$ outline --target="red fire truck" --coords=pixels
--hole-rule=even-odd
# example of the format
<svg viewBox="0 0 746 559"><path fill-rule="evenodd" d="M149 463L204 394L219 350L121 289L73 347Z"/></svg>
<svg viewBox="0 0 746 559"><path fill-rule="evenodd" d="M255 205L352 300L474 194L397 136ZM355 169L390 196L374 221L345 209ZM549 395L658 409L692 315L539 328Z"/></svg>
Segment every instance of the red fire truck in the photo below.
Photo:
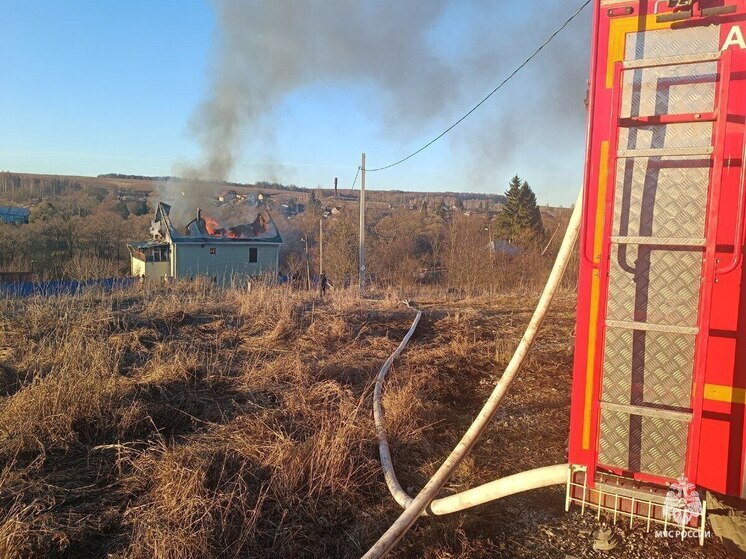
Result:
<svg viewBox="0 0 746 559"><path fill-rule="evenodd" d="M743 278L746 195L746 0L594 0L588 139L580 249L581 261L569 452L571 467L567 503L634 518L703 528L706 503L687 517L674 520L667 513L673 487L680 504L705 489L746 499L746 283Z"/></svg>

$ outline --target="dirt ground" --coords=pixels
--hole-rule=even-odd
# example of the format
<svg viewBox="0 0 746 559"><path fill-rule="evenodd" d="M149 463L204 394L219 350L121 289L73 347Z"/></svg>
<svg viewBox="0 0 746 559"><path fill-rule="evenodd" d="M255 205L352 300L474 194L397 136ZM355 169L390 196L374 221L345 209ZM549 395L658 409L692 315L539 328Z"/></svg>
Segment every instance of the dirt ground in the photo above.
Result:
<svg viewBox="0 0 746 559"><path fill-rule="evenodd" d="M359 557L401 512L387 492L380 469L371 410L372 384L379 367L404 336L414 315L394 293L373 303L340 292L324 300L288 290L214 291L208 287L179 288L52 300L0 300L0 557L89 557L178 559L209 557ZM424 485L472 421L508 361L538 298L536 294L510 294L458 301L442 295L417 299L425 315L410 345L389 373L383 401L393 457L401 483L412 495ZM664 557L716 559L734 557L714 536L701 548L694 542L660 538L622 522L613 527L620 545L606 554L592 550L595 515L564 511L564 488L556 487L518 495L451 516L420 519L391 556L402 558L527 558ZM524 469L566 462L574 322L574 294L562 293L556 301L524 369L483 438L443 491L450 494Z"/></svg>

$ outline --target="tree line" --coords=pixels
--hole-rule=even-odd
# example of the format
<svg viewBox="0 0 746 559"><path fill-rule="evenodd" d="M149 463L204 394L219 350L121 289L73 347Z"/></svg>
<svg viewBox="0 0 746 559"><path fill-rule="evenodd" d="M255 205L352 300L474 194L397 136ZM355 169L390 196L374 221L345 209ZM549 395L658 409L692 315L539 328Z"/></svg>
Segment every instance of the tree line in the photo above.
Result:
<svg viewBox="0 0 746 559"><path fill-rule="evenodd" d="M57 196L52 196L32 206L29 224L21 225L0 224L0 271L17 271L32 272L39 280L60 278L79 279L125 275L129 272L129 261L126 243L147 236L150 217L147 205L136 201L126 203L111 195L96 189L83 188ZM0 197L0 205L5 201Z"/></svg>
<svg viewBox="0 0 746 559"><path fill-rule="evenodd" d="M553 229L561 225L561 219L542 216L534 194L527 182L516 176L509 182L503 207L487 206L470 211L456 198L448 202L429 203L427 198L414 208L408 205L394 206L381 202L371 204L366 217L367 257L366 267L371 280L381 285L401 286L434 285L473 292L541 281L553 258L553 248L541 256L547 239L545 220ZM63 193L55 194L54 187L44 199L32 205L30 224L19 226L0 224L0 271L32 271L39 279L100 277L129 273L129 258L126 243L147 238L152 208L140 200L122 201L109 191L71 181L55 186ZM354 201L342 206L341 214L323 216L325 207L335 204L332 194L314 193L305 213L288 217L277 211L272 212L285 242L281 249L281 272L288 276L305 276L307 267L318 276L320 263L319 238L323 233L324 255L323 267L334 285L355 283L358 271L358 212ZM12 198L0 194L0 204ZM49 182L42 187L49 188L55 183Z"/></svg>
<svg viewBox="0 0 746 559"><path fill-rule="evenodd" d="M469 292L476 292L520 286L534 286L543 282L559 246L546 248L548 237L544 221L551 222L552 229L562 226L562 215L543 217L534 193L527 182L514 175L505 194L506 203L497 211L469 212L456 202L453 206L443 203L432 206L425 203L415 211L407 208L385 209L370 208L366 216L366 268L370 280L382 285L405 287L429 284ZM323 218L314 209L323 206L324 197L314 196L307 212L281 225L286 243L282 249L283 272L290 276L304 276L308 267L315 276L320 268L319 236L323 234L323 269L335 286L355 282L358 274L358 214L354 206L348 206L339 216Z"/></svg>

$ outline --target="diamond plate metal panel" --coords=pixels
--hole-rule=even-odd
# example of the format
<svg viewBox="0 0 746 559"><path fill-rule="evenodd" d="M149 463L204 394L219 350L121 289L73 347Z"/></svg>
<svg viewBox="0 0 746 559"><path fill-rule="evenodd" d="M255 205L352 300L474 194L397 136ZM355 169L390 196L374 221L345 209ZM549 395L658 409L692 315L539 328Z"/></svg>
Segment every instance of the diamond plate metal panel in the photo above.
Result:
<svg viewBox="0 0 746 559"><path fill-rule="evenodd" d="M703 248L646 245L637 243L615 244L612 248L608 288L607 321L619 321L605 329L598 464L675 479L684 472L689 423L672 411L690 409L696 335L692 333L657 331L648 325L697 327ZM707 157L641 157L637 150L700 149L712 147L713 123L702 122L619 128L619 150L631 158L617 161L612 237L628 238L691 239L704 237L711 159ZM621 117L712 112L716 102L717 62L694 63L625 70L622 81ZM719 26L697 27L686 29L668 29L627 34L625 60L655 59L719 51ZM624 410L610 408L615 405L629 407Z"/></svg>
<svg viewBox="0 0 746 559"><path fill-rule="evenodd" d="M645 236L665 238L701 238L705 236L705 221L710 167L711 163L708 159L687 157L683 158L645 158L619 161L617 168L617 185L615 191L613 236Z"/></svg>
<svg viewBox="0 0 746 559"><path fill-rule="evenodd" d="M618 245L613 247L611 258L607 318L612 320L633 321L680 326L696 327L699 304L700 280L703 253L701 249L673 250L646 246Z"/></svg>
<svg viewBox="0 0 746 559"><path fill-rule="evenodd" d="M688 432L688 423L668 419L649 417L642 417L641 450L641 471L651 474L671 478L676 478L684 474Z"/></svg>
<svg viewBox="0 0 746 559"><path fill-rule="evenodd" d="M651 30L627 34L625 49L625 60L637 60L647 58L661 58L674 56L715 52L719 51L719 42L720 30L719 25L711 25L680 29L669 29Z"/></svg>
<svg viewBox="0 0 746 559"><path fill-rule="evenodd" d="M717 78L717 62L703 63L642 69L624 72L621 117L713 111L715 99L715 82ZM712 26L673 30L667 29L627 34L625 60L634 60L669 57L680 55L714 52L719 51L719 26Z"/></svg>
<svg viewBox="0 0 746 559"><path fill-rule="evenodd" d="M629 419L629 415L624 413L615 411L602 409L601 414L599 444L599 454L598 458L599 464L607 466L629 470L629 441L630 443L629 430L630 424Z"/></svg>
<svg viewBox="0 0 746 559"><path fill-rule="evenodd" d="M685 409L690 408L695 344L695 336L660 332L650 332L613 328L608 328L606 334L603 372L602 401L626 405L630 404L641 405L650 404Z"/></svg>
<svg viewBox="0 0 746 559"><path fill-rule="evenodd" d="M684 473L687 445L688 423L669 419L641 416L613 410L601 410L599 449L599 465L670 478L676 478Z"/></svg>
<svg viewBox="0 0 746 559"><path fill-rule="evenodd" d="M712 146L713 128L713 122L697 122L695 123L678 123L672 124L640 126L628 128L624 127L619 129L619 146L628 150L644 149L698 147L708 147Z"/></svg>
<svg viewBox="0 0 746 559"><path fill-rule="evenodd" d="M717 73L717 61L680 66L668 66L631 70L624 72L621 117L630 117L703 112L710 112L714 110Z"/></svg>

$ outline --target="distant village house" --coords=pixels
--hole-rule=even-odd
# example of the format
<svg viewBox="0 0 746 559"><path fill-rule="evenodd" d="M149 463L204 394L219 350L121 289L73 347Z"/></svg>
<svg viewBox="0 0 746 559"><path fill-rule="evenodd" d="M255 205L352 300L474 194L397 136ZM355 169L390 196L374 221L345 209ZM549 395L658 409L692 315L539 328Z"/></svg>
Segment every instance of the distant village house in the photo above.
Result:
<svg viewBox="0 0 746 559"><path fill-rule="evenodd" d="M522 251L519 247L507 240L493 240L488 243L488 248L489 252L493 254L497 254L509 256L514 256L518 255Z"/></svg>

